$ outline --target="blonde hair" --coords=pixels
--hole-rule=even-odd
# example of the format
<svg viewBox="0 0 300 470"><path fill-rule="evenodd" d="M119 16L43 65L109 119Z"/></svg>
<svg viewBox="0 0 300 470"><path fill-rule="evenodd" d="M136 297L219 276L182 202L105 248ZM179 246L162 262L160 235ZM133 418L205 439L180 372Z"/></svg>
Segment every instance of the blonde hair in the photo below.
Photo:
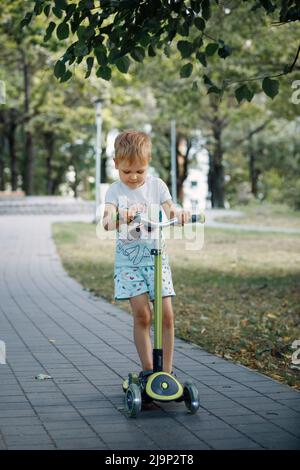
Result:
<svg viewBox="0 0 300 470"><path fill-rule="evenodd" d="M151 161L151 152L152 146L150 137L145 133L140 131L132 130L125 130L116 137L114 145L115 151L115 161L119 162L122 160L126 160L131 164L138 160L143 163Z"/></svg>

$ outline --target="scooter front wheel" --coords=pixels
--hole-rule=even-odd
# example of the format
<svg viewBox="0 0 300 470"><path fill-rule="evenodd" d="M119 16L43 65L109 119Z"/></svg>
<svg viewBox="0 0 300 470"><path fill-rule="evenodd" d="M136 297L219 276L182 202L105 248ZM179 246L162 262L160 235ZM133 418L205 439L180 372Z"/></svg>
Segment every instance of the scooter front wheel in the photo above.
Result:
<svg viewBox="0 0 300 470"><path fill-rule="evenodd" d="M183 398L186 406L188 410L191 414L195 414L198 410L200 405L199 397L199 393L197 387L192 383L188 382L184 384Z"/></svg>
<svg viewBox="0 0 300 470"><path fill-rule="evenodd" d="M133 384L130 384L126 392L125 397L125 410L128 417L136 417L141 410L142 406L142 400L140 388L136 384L132 383Z"/></svg>

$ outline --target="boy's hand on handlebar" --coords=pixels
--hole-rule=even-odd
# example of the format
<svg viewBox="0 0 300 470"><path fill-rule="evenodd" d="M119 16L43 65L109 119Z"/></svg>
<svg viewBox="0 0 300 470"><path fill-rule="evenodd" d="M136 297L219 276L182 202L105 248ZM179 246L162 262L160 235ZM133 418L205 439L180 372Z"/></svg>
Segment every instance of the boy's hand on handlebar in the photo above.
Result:
<svg viewBox="0 0 300 470"><path fill-rule="evenodd" d="M178 220L178 222L182 224L182 226L186 223L188 223L191 217L191 213L188 211L181 209L180 209L175 212L175 216Z"/></svg>
<svg viewBox="0 0 300 470"><path fill-rule="evenodd" d="M119 209L119 215L122 220L126 223L128 224L133 221L138 212L142 212L145 210L145 206L146 205L137 203L131 206L127 209Z"/></svg>

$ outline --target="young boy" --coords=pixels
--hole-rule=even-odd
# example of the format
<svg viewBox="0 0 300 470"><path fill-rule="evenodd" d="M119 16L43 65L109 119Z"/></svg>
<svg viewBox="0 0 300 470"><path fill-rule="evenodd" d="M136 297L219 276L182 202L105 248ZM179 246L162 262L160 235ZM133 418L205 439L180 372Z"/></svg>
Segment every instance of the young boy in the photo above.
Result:
<svg viewBox="0 0 300 470"><path fill-rule="evenodd" d="M149 163L151 159L151 142L149 136L143 132L128 130L118 135L115 141L115 167L119 172L119 180L111 185L106 193L103 225L106 230L113 230L118 229L118 237L116 243L115 270L114 278L115 284L115 300L129 299L134 317L134 339L141 363L142 369L140 376L146 380L148 375L152 373L153 365L150 332L152 317L148 297L154 301L154 257L151 253L151 248L154 248L155 240L151 238L145 229L131 230L132 222L137 212L148 213L154 207L162 208L168 218L177 217L182 224L186 223L191 215L187 211L179 210L174 206L167 186L161 179L147 174ZM165 372L171 373L172 369L174 341L174 318L171 299L175 294L173 287L171 272L163 245L162 257L163 273L162 299L163 307L163 368Z"/></svg>

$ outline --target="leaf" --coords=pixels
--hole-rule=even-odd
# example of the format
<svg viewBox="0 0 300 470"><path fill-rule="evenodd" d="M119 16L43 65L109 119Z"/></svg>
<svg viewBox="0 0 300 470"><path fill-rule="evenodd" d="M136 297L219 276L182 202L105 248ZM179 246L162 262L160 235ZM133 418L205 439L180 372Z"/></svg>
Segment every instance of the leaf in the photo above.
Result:
<svg viewBox="0 0 300 470"><path fill-rule="evenodd" d="M40 3L36 2L34 8L34 12L36 16L40 15L42 13L43 9L43 5Z"/></svg>
<svg viewBox="0 0 300 470"><path fill-rule="evenodd" d="M178 34L185 37L189 36L189 24L185 21L184 23L180 24L179 25L177 29Z"/></svg>
<svg viewBox="0 0 300 470"><path fill-rule="evenodd" d="M219 94L221 93L221 89L220 89L216 86L214 85L212 86L208 89L207 94L212 93Z"/></svg>
<svg viewBox="0 0 300 470"><path fill-rule="evenodd" d="M191 74L193 69L193 65L191 63L187 63L181 68L180 73L180 77L183 78L188 78Z"/></svg>
<svg viewBox="0 0 300 470"><path fill-rule="evenodd" d="M74 54L76 57L81 56L86 56L84 55L88 54L88 48L86 44L78 42L75 46L74 49Z"/></svg>
<svg viewBox="0 0 300 470"><path fill-rule="evenodd" d="M196 57L203 66L206 67L207 65L207 63L205 53L201 52L197 52Z"/></svg>
<svg viewBox="0 0 300 470"><path fill-rule="evenodd" d="M100 45L94 49L94 51L97 61L100 66L106 66L107 64L107 57L105 47L102 45Z"/></svg>
<svg viewBox="0 0 300 470"><path fill-rule="evenodd" d="M134 60L138 62L143 62L145 56L145 52L143 48L138 46L131 51L131 55Z"/></svg>
<svg viewBox="0 0 300 470"><path fill-rule="evenodd" d="M29 25L30 22L32 18L33 14L34 13L26 13L25 17L24 17L20 23L20 27L22 28L28 25Z"/></svg>
<svg viewBox="0 0 300 470"><path fill-rule="evenodd" d="M204 83L205 85L209 85L212 86L213 84L209 77L208 76L204 74L203 77Z"/></svg>
<svg viewBox="0 0 300 470"><path fill-rule="evenodd" d="M178 41L177 46L178 50L180 51L181 55L182 58L186 58L190 56L193 50L193 47L191 43L187 41Z"/></svg>
<svg viewBox="0 0 300 470"><path fill-rule="evenodd" d="M69 70L67 70L65 74L61 77L60 83L62 83L68 81L72 76L72 72Z"/></svg>
<svg viewBox="0 0 300 470"><path fill-rule="evenodd" d="M103 67L99 67L96 73L96 76L106 80L109 81L111 78L111 69L107 66Z"/></svg>
<svg viewBox="0 0 300 470"><path fill-rule="evenodd" d="M201 48L201 47L203 44L203 40L201 35L200 35L196 37L193 42L192 48L195 50Z"/></svg>
<svg viewBox="0 0 300 470"><path fill-rule="evenodd" d="M44 13L46 17L48 17L50 13L51 5L49 4L50 5L46 5L44 9Z"/></svg>
<svg viewBox="0 0 300 470"><path fill-rule="evenodd" d="M254 93L250 90L246 84L243 85L235 90L235 96L237 100L239 103L244 99L248 101L249 102L251 101L254 95Z"/></svg>
<svg viewBox="0 0 300 470"><path fill-rule="evenodd" d="M210 18L211 14L210 0L203 0L202 3L202 16L206 21Z"/></svg>
<svg viewBox="0 0 300 470"><path fill-rule="evenodd" d="M68 38L69 34L69 25L66 23L64 22L58 25L60 26L57 27L56 34L58 39L61 40Z"/></svg>
<svg viewBox="0 0 300 470"><path fill-rule="evenodd" d="M62 77L64 74L66 70L65 64L60 60L56 62L54 69L54 75L58 78Z"/></svg>
<svg viewBox="0 0 300 470"><path fill-rule="evenodd" d="M35 378L38 380L43 380L52 379L52 376L45 374L38 374Z"/></svg>
<svg viewBox="0 0 300 470"><path fill-rule="evenodd" d="M109 53L108 57L108 61L110 64L114 64L117 62L115 61L119 59L123 56L117 48L112 48Z"/></svg>
<svg viewBox="0 0 300 470"><path fill-rule="evenodd" d="M277 80L273 80L268 77L265 77L262 83L262 88L266 95L270 97L272 99L278 94L279 90L279 81Z"/></svg>
<svg viewBox="0 0 300 470"><path fill-rule="evenodd" d="M202 31L204 31L206 24L204 20L202 19L204 18L196 17L194 21L194 23L197 29L198 29Z"/></svg>
<svg viewBox="0 0 300 470"><path fill-rule="evenodd" d="M219 56L224 59L228 57L232 52L232 48L228 45L224 45L223 47L219 48L218 53Z"/></svg>
<svg viewBox="0 0 300 470"><path fill-rule="evenodd" d="M55 2L55 4L56 8L60 9L65 10L67 6L67 4L66 0L54 0Z"/></svg>
<svg viewBox="0 0 300 470"><path fill-rule="evenodd" d="M153 57L156 56L156 53L152 45L149 45L148 50L148 55L149 57Z"/></svg>
<svg viewBox="0 0 300 470"><path fill-rule="evenodd" d="M144 32L142 36L139 40L140 44L142 45L140 46L147 47L151 39L150 35L146 32Z"/></svg>
<svg viewBox="0 0 300 470"><path fill-rule="evenodd" d="M85 27L81 25L76 31L79 41L83 42L89 39L95 34L95 30L93 26L91 26Z"/></svg>
<svg viewBox="0 0 300 470"><path fill-rule="evenodd" d="M50 39L53 32L56 26L56 24L52 21L51 21L48 26L46 30L45 37L44 35L44 40L45 42L49 40Z"/></svg>
<svg viewBox="0 0 300 470"><path fill-rule="evenodd" d="M127 73L130 66L130 59L126 56L125 56L118 59L117 59L115 63L119 71L123 73Z"/></svg>
<svg viewBox="0 0 300 470"><path fill-rule="evenodd" d="M213 56L218 49L219 48L219 44L217 43L209 43L206 47L205 51L207 56Z"/></svg>
<svg viewBox="0 0 300 470"><path fill-rule="evenodd" d="M63 14L62 10L59 8L54 7L53 6L52 11L57 18L62 18Z"/></svg>
<svg viewBox="0 0 300 470"><path fill-rule="evenodd" d="M85 77L86 78L88 78L90 76L94 62L94 57L88 57L86 61L87 65L87 71Z"/></svg>

